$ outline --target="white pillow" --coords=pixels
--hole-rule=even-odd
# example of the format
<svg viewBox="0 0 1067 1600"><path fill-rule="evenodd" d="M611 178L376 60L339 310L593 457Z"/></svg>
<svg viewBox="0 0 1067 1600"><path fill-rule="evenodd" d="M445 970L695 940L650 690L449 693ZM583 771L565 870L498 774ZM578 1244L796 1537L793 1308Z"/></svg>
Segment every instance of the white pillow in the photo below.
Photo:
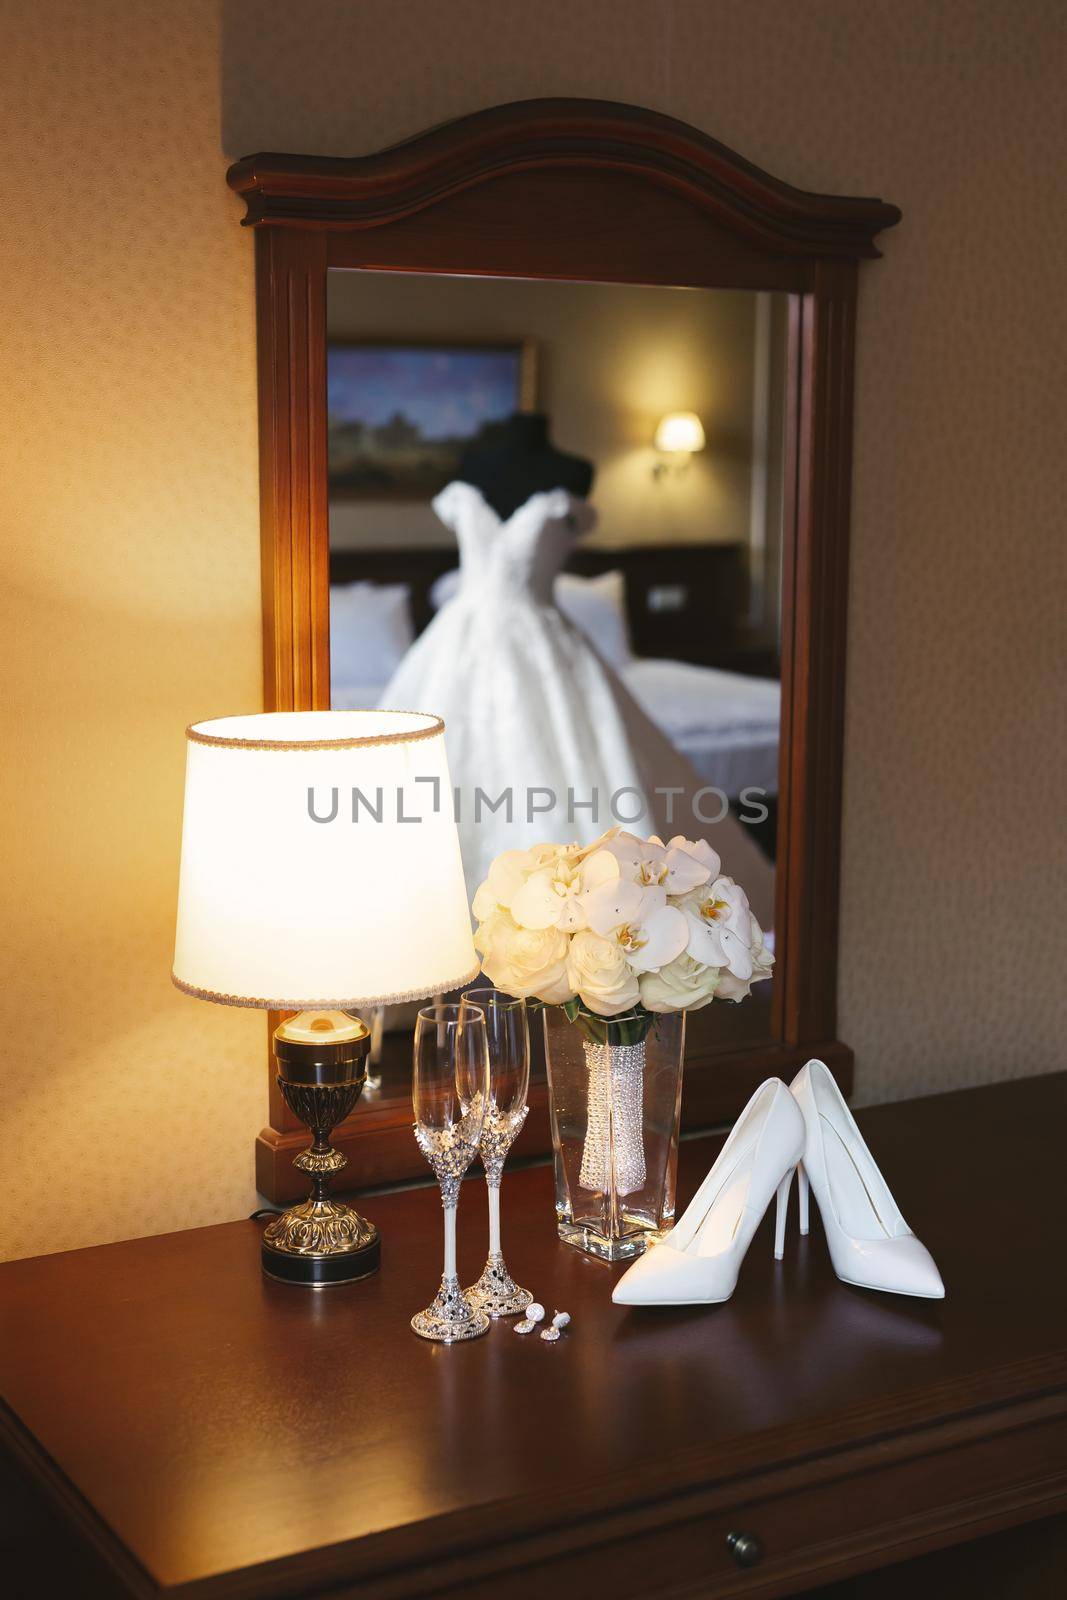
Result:
<svg viewBox="0 0 1067 1600"><path fill-rule="evenodd" d="M586 635L604 661L619 671L632 660L632 647L627 623L625 578L622 570L615 569L590 578L564 573L555 579L554 594L556 603L565 616Z"/></svg>
<svg viewBox="0 0 1067 1600"><path fill-rule="evenodd" d="M414 639L409 585L360 582L330 586L330 632L331 682L336 686L356 684L384 688Z"/></svg>

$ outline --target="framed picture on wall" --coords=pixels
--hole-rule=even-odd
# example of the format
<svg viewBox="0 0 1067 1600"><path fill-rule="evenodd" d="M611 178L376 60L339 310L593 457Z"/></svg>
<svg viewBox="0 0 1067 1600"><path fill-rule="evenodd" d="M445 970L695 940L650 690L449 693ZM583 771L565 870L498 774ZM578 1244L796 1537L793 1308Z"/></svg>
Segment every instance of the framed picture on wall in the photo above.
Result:
<svg viewBox="0 0 1067 1600"><path fill-rule="evenodd" d="M535 409L536 402L536 348L532 340L486 343L339 340L328 343L327 361L329 491L331 498L426 500L456 477L461 457L473 444L491 443L494 428L516 411Z"/></svg>

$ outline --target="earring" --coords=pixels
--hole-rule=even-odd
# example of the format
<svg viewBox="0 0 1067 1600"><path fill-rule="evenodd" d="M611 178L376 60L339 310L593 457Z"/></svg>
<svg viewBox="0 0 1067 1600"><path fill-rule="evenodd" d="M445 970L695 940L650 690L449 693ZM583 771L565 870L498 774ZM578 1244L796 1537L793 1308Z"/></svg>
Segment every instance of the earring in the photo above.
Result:
<svg viewBox="0 0 1067 1600"><path fill-rule="evenodd" d="M551 1325L542 1331L541 1338L547 1342L555 1342L559 1340L561 1333L571 1322L570 1314L564 1311L557 1311L554 1315Z"/></svg>
<svg viewBox="0 0 1067 1600"><path fill-rule="evenodd" d="M527 1309L525 1317L514 1325L514 1331L519 1334L530 1334L535 1328L545 1317L545 1307L539 1303L534 1302Z"/></svg>

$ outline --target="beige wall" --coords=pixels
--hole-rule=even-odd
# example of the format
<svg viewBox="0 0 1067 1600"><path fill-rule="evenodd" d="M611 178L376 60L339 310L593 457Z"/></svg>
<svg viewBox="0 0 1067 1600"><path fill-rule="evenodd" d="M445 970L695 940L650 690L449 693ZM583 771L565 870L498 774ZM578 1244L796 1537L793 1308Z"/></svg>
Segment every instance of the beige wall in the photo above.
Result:
<svg viewBox="0 0 1067 1600"><path fill-rule="evenodd" d="M533 340L538 350L537 408L548 413L556 446L595 462L593 499L600 520L590 541L612 546L653 543L750 541L756 295L733 291L694 291L664 288L335 271L329 275L328 324L334 336L442 340ZM339 548L455 542L427 505L339 500L330 505L331 544ZM685 475L653 479L655 429L664 412L692 410L704 423L708 448L694 456Z"/></svg>
<svg viewBox="0 0 1067 1600"><path fill-rule="evenodd" d="M361 152L483 104L551 92L640 101L691 121L800 186L881 194L903 206L905 221L864 276L860 329L846 781L841 1032L857 1049L860 1096L869 1100L1049 1068L1062 1062L1064 559L1062 504L1063 21L1059 0L893 0L678 0L414 0L335 4L114 0L4 0L4 213L0 239L0 348L7 416L0 436L5 748L3 1179L10 1217L0 1249L12 1256L241 1215L252 1204L251 1136L264 1117L263 1021L197 1004L168 987L186 721L255 707L260 693L252 243L222 182L227 159L254 148Z"/></svg>

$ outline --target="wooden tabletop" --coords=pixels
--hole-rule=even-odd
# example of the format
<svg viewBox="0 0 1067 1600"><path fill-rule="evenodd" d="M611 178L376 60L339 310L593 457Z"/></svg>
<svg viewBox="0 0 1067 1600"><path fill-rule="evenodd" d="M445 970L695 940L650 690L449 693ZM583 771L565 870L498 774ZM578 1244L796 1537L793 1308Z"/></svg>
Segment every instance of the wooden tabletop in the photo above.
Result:
<svg viewBox="0 0 1067 1600"><path fill-rule="evenodd" d="M556 1346L515 1335L507 1321L470 1344L445 1349L414 1338L407 1319L432 1297L440 1271L441 1209L435 1189L394 1194L365 1202L383 1237L383 1270L362 1284L316 1293L271 1283L260 1272L257 1223L242 1222L16 1262L0 1266L0 1430L15 1453L102 1548L136 1594L204 1583L199 1593L288 1594L296 1570L304 1584L359 1577L501 1539L530 1536L681 1491L888 1436L903 1427L1045 1393L1067 1380L1062 1160L1067 1074L870 1109L858 1118L909 1221L938 1259L948 1291L944 1303L918 1302L846 1288L834 1278L819 1227L800 1241L792 1212L785 1262L773 1263L768 1221L752 1245L734 1299L723 1307L636 1311L612 1306L609 1289L618 1272L557 1242L548 1168L504 1176L504 1243L511 1271L548 1307L569 1310L573 1326ZM459 1216L461 1273L472 1282L484 1261L487 1211L481 1183L464 1184ZM714 1156L717 1140L683 1144L679 1200L687 1199Z"/></svg>

